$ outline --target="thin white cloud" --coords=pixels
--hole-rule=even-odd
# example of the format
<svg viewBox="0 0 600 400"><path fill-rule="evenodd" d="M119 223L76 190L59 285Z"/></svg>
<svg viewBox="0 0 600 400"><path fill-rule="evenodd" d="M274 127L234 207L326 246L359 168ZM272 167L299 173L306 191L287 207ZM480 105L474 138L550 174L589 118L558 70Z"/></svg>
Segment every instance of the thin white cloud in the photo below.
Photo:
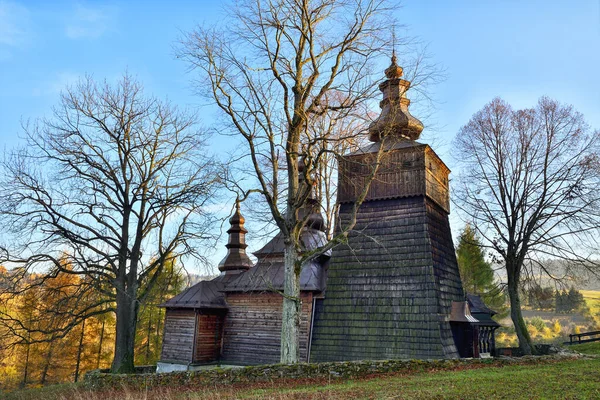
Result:
<svg viewBox="0 0 600 400"><path fill-rule="evenodd" d="M0 46L18 47L24 44L29 40L30 34L31 22L29 10L25 7L16 3L0 0Z"/></svg>
<svg viewBox="0 0 600 400"><path fill-rule="evenodd" d="M65 28L65 33L68 38L73 39L82 39L97 38L114 29L117 15L117 8L113 6L90 6L79 3L75 7L74 11L69 18Z"/></svg>

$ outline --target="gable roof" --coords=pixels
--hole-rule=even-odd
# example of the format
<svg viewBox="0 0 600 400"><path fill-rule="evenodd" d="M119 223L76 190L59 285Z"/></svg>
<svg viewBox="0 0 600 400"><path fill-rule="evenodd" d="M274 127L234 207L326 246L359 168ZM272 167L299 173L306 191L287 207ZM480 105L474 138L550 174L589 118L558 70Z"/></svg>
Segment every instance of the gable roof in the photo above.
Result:
<svg viewBox="0 0 600 400"><path fill-rule="evenodd" d="M275 257L266 257L259 260L255 267L244 273L240 274L238 278L223 287L223 292L268 291L283 290L284 286L284 263L283 258ZM323 265L317 260L313 260L304 265L300 275L300 291L322 291L324 282L323 275Z"/></svg>
<svg viewBox="0 0 600 400"><path fill-rule="evenodd" d="M210 281L201 281L171 299L160 305L160 307L175 308L207 308L228 309L224 292L239 292L256 291L261 292L279 290L283 290L284 278L284 249L283 236L279 233L261 249L255 253L258 259L257 264L248 270L237 274L223 274ZM305 291L324 291L325 277L324 268L331 250L323 255L305 264L300 275L300 290ZM301 238L304 249L314 249L327 243L326 236L322 231L310 228L303 230Z"/></svg>

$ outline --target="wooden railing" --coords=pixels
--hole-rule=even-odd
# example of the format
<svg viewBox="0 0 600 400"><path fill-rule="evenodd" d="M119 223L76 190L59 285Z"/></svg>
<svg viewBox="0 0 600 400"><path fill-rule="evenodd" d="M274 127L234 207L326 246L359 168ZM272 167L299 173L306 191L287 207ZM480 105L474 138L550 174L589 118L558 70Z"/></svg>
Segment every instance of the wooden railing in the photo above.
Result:
<svg viewBox="0 0 600 400"><path fill-rule="evenodd" d="M590 331L592 332L587 332L575 334L571 334L569 335L570 341L568 342L564 342L564 344L570 344L568 345L576 344L585 343L589 342L600 341L600 336L591 338L589 339L582 339L582 337L588 337L593 336L600 335L600 331Z"/></svg>

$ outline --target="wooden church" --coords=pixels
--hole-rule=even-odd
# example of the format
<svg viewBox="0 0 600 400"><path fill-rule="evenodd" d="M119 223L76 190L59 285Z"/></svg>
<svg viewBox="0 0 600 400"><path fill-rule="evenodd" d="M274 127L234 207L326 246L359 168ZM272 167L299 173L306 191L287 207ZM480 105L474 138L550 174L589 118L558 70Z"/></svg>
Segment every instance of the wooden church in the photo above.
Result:
<svg viewBox="0 0 600 400"><path fill-rule="evenodd" d="M491 351L489 335L494 329L481 328L487 323L472 316L461 284L449 222L449 169L428 145L417 142L424 125L407 111L410 101L405 95L411 83L402 79L403 71L393 55L391 65L385 72L387 79L379 85L383 95L381 116L368 128L371 145L340 158L338 192L339 218L342 222L350 218L354 203L369 181L368 176L378 154L383 155L379 169L357 214L357 223L347 242L304 266L300 278L302 305L300 353L302 361L318 362L369 359L426 358L454 358L479 354L477 332L486 332L485 351ZM254 266L246 253L244 220L238 205L230 223L228 253L219 266L221 275L210 281L200 282L163 304L166 309L163 345L157 372L194 369L209 364L240 365L279 363L282 307L284 249L282 237L277 235L255 254L257 261ZM311 203L302 211L311 215L301 237L307 250L325 243L324 223L317 206Z"/></svg>

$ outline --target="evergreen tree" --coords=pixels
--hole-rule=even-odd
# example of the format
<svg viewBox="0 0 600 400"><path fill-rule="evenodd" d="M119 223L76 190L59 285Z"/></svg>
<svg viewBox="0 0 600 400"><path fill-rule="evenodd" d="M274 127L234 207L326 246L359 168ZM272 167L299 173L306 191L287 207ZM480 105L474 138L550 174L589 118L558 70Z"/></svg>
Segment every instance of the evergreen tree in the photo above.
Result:
<svg viewBox="0 0 600 400"><path fill-rule="evenodd" d="M485 253L481 246L480 241L472 227L467 224L460 235L456 252L459 269L464 289L466 293L480 295L488 307L499 309L503 309L505 304L505 298L504 294L494 281L494 273L490 263L485 260Z"/></svg>
<svg viewBox="0 0 600 400"><path fill-rule="evenodd" d="M565 297L561 291L560 290L556 290L555 295L555 310L557 313L561 313L566 311L566 306Z"/></svg>
<svg viewBox="0 0 600 400"><path fill-rule="evenodd" d="M568 300L570 311L575 311L579 309L584 303L584 299L582 293L577 290L573 287L571 287L568 293Z"/></svg>

